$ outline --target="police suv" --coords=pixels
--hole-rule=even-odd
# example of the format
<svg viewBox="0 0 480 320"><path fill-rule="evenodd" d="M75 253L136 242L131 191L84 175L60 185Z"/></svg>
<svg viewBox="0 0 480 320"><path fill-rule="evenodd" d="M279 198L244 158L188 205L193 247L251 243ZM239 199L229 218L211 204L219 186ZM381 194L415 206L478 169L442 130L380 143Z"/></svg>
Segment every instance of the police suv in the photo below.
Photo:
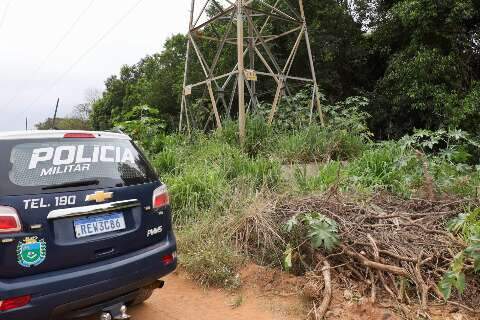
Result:
<svg viewBox="0 0 480 320"><path fill-rule="evenodd" d="M145 158L128 136L119 133L74 131L28 131L0 133L0 320L27 320L72 319L98 314L103 319L128 319L127 306L142 302L150 297L154 289L164 285L159 279L176 269L176 243L171 224L171 212L167 190Z"/></svg>

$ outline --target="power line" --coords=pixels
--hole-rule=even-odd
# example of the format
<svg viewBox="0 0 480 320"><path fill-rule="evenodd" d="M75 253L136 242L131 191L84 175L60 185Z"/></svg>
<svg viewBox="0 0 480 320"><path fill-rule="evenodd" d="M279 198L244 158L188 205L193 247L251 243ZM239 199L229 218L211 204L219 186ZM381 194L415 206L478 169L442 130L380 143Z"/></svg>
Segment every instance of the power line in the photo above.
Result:
<svg viewBox="0 0 480 320"><path fill-rule="evenodd" d="M30 83L36 76L40 70L44 67L46 63L53 55L73 31L80 21L90 9L96 0L91 0L90 2L78 16L59 40L54 47L45 57L35 69L29 77L29 80L16 87L14 95L7 103L4 108L7 108L24 92L20 90Z"/></svg>
<svg viewBox="0 0 480 320"><path fill-rule="evenodd" d="M0 31L2 28L4 23L5 23L7 15L10 5L13 0L10 0L6 5L3 13L1 18L0 19Z"/></svg>
<svg viewBox="0 0 480 320"><path fill-rule="evenodd" d="M26 108L22 108L19 112L15 114L15 117L21 113L29 109L42 97L49 91L51 90L67 75L90 53L112 32L127 18L131 15L130 14L145 0L138 0L135 4L128 9L105 33L98 39L74 61L72 65L65 70L52 84L49 88L38 95Z"/></svg>

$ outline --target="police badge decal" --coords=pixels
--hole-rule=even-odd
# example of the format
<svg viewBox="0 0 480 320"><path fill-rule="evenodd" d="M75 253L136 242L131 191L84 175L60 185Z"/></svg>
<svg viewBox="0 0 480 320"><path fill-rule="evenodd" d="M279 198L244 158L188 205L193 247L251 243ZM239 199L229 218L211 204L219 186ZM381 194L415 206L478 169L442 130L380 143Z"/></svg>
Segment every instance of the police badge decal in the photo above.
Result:
<svg viewBox="0 0 480 320"><path fill-rule="evenodd" d="M39 240L38 237L28 237L18 243L17 248L17 260L20 265L26 268L35 267L39 265L45 261L46 257L46 243L44 239Z"/></svg>

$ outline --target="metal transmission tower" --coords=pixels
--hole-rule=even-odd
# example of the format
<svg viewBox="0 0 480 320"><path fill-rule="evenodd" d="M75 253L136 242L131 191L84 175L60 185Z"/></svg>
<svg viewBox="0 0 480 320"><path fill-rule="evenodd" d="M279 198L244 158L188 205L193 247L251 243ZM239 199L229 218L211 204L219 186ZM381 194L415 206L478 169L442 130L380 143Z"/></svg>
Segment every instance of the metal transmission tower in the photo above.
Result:
<svg viewBox="0 0 480 320"><path fill-rule="evenodd" d="M223 128L219 107L223 107L228 116L234 102L238 102L239 136L242 143L245 137L245 118L248 111L256 108L262 95L257 89L265 82L270 81L276 87L272 106L268 120L271 125L282 97L290 92L289 83L294 81L312 85L312 94L310 118L312 120L315 106L317 107L320 119L323 126L323 117L320 102L320 93L318 88L304 9L303 0L196 0L192 0L182 98L180 122L180 130L190 130L191 122L195 120L190 111L193 92L199 88L203 88L203 93L209 97L212 108L209 120L214 116L217 128ZM292 76L292 68L299 49L303 42L306 46L308 56L309 76ZM288 58L276 56L273 44L280 43L285 46L287 37L295 37L290 46ZM232 64L226 73L219 71L220 58L226 56ZM276 20L282 22L282 31L276 34L272 30L272 23ZM212 47L216 47L216 54L208 60L203 49ZM195 64L200 66L201 75L194 78L190 73ZM235 47L233 52L228 46ZM291 4L298 1L298 6ZM234 60L231 56L236 51Z"/></svg>

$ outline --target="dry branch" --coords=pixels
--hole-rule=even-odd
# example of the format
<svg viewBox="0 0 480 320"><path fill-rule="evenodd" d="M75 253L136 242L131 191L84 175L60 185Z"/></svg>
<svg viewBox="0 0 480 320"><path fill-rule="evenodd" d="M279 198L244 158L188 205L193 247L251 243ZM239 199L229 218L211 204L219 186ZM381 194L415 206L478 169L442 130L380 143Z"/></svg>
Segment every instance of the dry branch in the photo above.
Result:
<svg viewBox="0 0 480 320"><path fill-rule="evenodd" d="M442 299L436 287L456 254L465 248L465 243L445 230L447 222L462 213L467 205L479 205L474 200L456 199L413 199L407 200L397 198L387 194L378 194L368 201L346 198L341 193L335 192L313 197L295 198L267 199L268 205L254 207L256 214L277 225L271 228L276 232L263 227L259 233L250 223L237 227L234 239L241 239L240 248L254 256L260 252L267 252L282 256L283 248L278 248L279 239L273 242L263 240L283 238L285 243L291 243L302 260L297 264L306 271L314 269L318 261L305 237L299 239L297 234L286 234L283 227L290 218L308 213L319 213L337 222L341 244L335 251L329 252L328 259L332 265L341 266L352 282L361 281L375 290L376 299L382 299L382 292L401 303L418 304L425 308L428 304ZM464 295L454 297L456 302L474 310L480 295L480 281L474 277L474 283ZM472 271L466 267L467 272Z"/></svg>
<svg viewBox="0 0 480 320"><path fill-rule="evenodd" d="M343 249L345 254L351 257L356 259L360 262L366 267L392 273L400 276L409 277L409 273L404 269L400 267L389 265L384 264L369 260L364 256L358 253L348 249L346 246L342 245L342 249Z"/></svg>
<svg viewBox="0 0 480 320"><path fill-rule="evenodd" d="M332 297L332 292L331 271L331 267L329 262L324 258L322 272L324 280L324 289L322 302L319 307L315 309L314 316L315 314L315 320L319 320L323 319L325 315L329 308Z"/></svg>

